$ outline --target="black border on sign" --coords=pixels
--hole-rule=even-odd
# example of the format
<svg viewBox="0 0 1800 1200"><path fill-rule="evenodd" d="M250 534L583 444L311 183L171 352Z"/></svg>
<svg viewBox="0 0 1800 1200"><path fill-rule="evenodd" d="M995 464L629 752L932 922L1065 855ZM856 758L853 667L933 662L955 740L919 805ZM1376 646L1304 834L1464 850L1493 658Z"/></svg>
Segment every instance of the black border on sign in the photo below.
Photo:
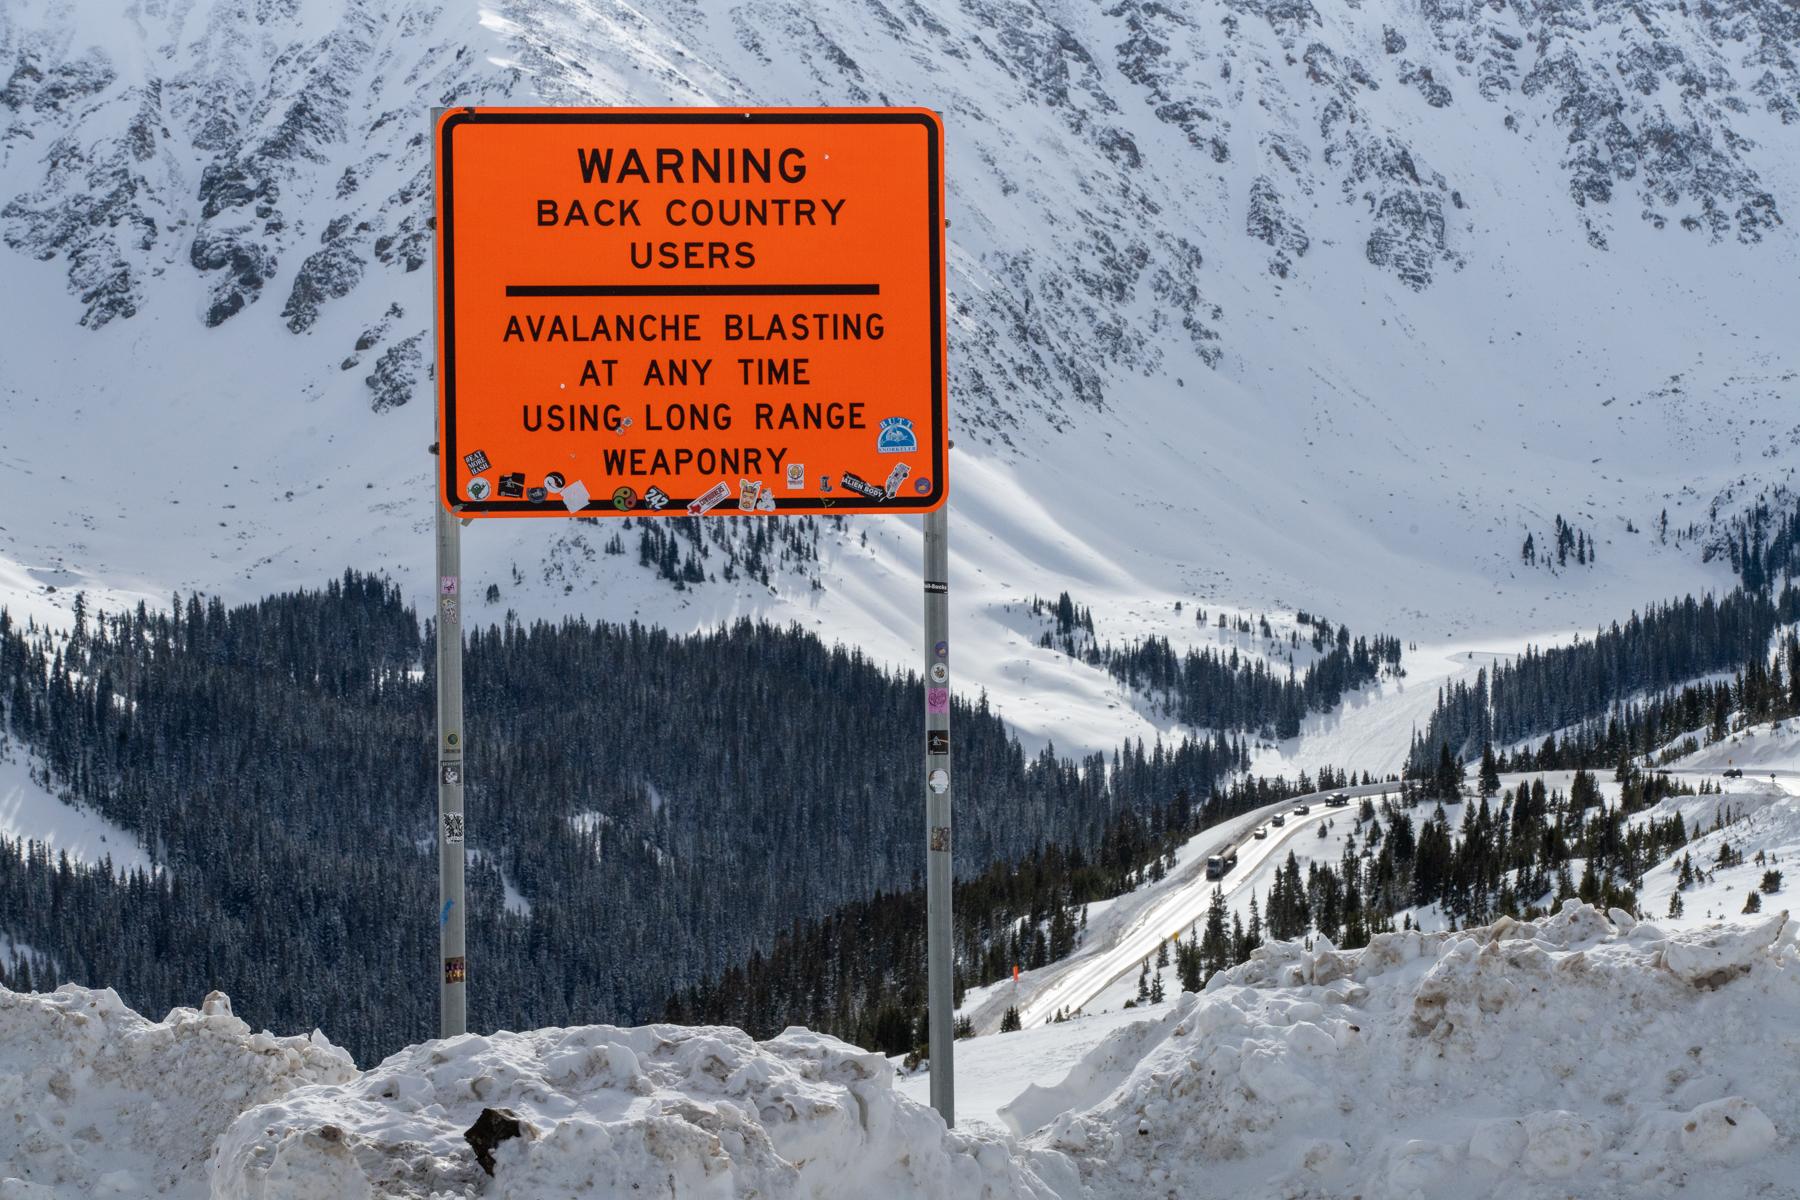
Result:
<svg viewBox="0 0 1800 1200"><path fill-rule="evenodd" d="M625 110L509 111L462 107L451 110L438 125L441 189L437 199L439 224L443 413L440 453L443 474L440 504L448 498L454 513L546 513L555 515L686 516L691 497L672 497L664 510L615 508L609 497L593 496L581 511L570 513L560 501L499 500L475 501L461 498L456 490L458 455L455 414L456 357L454 241L452 231L455 128L472 124L823 124L920 125L926 132L930 309L931 408L935 429L945 433L932 439L932 491L923 497L897 495L881 508L860 508L854 512L839 510L839 501L815 496L780 500L775 512L746 512L722 503L711 512L716 515L773 516L797 512L840 513L844 515L915 514L931 510L944 499L947 484L944 455L947 427L945 364L944 255L938 124L923 112L843 111L814 113L760 110L731 110L700 112ZM847 501L867 506L869 500Z"/></svg>

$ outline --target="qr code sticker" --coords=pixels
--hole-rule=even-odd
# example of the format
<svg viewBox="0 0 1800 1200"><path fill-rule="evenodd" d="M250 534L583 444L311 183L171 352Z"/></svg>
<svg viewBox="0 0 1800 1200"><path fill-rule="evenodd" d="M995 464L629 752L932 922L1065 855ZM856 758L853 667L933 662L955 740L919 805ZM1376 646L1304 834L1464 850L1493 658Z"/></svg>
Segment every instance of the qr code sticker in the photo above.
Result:
<svg viewBox="0 0 1800 1200"><path fill-rule="evenodd" d="M464 814L447 814L442 816L444 839L447 844L461 844L464 839Z"/></svg>

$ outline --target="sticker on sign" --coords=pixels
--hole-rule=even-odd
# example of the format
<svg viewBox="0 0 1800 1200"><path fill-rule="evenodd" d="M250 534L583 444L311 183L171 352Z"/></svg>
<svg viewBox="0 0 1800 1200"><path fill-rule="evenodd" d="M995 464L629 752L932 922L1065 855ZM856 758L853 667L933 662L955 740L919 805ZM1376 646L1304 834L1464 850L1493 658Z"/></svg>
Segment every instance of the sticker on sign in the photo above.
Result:
<svg viewBox="0 0 1800 1200"><path fill-rule="evenodd" d="M435 127L442 502L464 516L667 516L811 511L913 513L935 510L947 497L943 125L928 109L618 109L462 107L444 111ZM850 496L804 494L808 463L828 465ZM585 481L584 495L549 495L552 470ZM712 498L722 479L737 485L737 505ZM662 498L657 504L619 506L620 495ZM774 501L773 482L796 494Z"/></svg>

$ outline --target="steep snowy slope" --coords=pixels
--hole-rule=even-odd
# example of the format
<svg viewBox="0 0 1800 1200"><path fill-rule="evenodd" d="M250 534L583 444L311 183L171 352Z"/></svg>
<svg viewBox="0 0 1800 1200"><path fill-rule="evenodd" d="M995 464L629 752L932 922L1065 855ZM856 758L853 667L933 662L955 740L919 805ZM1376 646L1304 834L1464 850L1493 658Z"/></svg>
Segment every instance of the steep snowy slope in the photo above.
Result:
<svg viewBox="0 0 1800 1200"><path fill-rule="evenodd" d="M1558 0L1527 5L1448 0L1222 0L1098 6L976 0L711 6L564 1L140 0L125 9L21 0L0 10L0 326L0 589L13 609L50 616L78 588L119 603L200 587L238 598L320 580L348 566L389 568L422 595L429 568L430 296L426 111L440 102L923 104L940 108L949 127L958 686L985 688L1029 740L1101 746L1166 727L1092 673L1037 649L1006 606L1068 587L1115 641L1154 630L1195 637L1173 600L1250 612L1321 607L1358 630L1455 643L1582 630L1642 602L1727 579L1699 557L1707 530L1800 466L1790 315L1800 304L1792 212L1800 201L1800 20L1783 0ZM917 527L869 520L820 529L817 561L676 592L592 527L478 527L467 536L468 575L500 586L477 618L579 611L691 628L743 611L794 619L902 662L916 629ZM1597 544L1594 566L1523 566L1524 536L1545 544L1559 515Z"/></svg>

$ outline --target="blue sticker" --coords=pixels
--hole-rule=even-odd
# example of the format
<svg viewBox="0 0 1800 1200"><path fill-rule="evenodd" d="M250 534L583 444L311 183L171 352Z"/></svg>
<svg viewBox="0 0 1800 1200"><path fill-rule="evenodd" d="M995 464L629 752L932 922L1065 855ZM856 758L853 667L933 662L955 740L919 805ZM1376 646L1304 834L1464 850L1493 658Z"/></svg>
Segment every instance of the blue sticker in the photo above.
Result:
<svg viewBox="0 0 1800 1200"><path fill-rule="evenodd" d="M878 439L878 452L886 454L915 453L918 449L918 444L911 420L903 417L894 416L883 418L880 422L880 431Z"/></svg>
<svg viewBox="0 0 1800 1200"><path fill-rule="evenodd" d="M446 899L443 904L440 914L440 926L447 925L450 913L454 903L454 899Z"/></svg>

